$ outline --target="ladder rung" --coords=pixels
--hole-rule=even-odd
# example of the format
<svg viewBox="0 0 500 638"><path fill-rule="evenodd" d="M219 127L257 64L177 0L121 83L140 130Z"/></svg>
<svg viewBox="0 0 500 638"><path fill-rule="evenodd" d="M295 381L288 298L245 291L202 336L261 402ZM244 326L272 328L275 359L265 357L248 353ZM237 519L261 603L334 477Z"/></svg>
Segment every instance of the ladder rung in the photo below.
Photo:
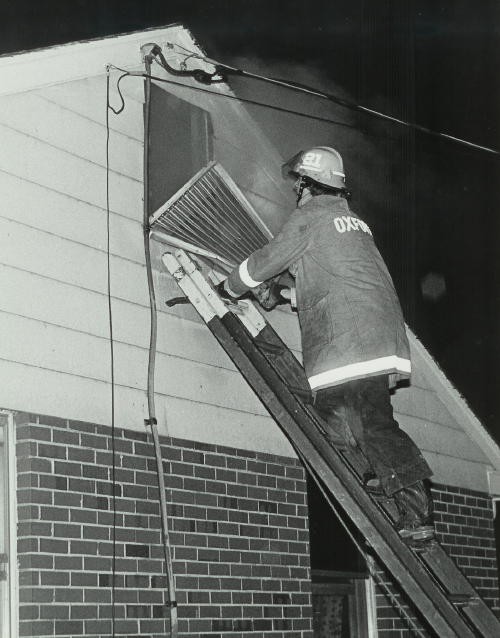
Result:
<svg viewBox="0 0 500 638"><path fill-rule="evenodd" d="M476 604L480 601L477 596L465 593L466 594L456 593L454 594L449 594L448 597L450 601L453 604L458 607L463 607L472 605Z"/></svg>
<svg viewBox="0 0 500 638"><path fill-rule="evenodd" d="M327 440L336 450L340 452L344 451L348 451L348 447L344 439L338 438L334 438L330 436L329 436Z"/></svg>

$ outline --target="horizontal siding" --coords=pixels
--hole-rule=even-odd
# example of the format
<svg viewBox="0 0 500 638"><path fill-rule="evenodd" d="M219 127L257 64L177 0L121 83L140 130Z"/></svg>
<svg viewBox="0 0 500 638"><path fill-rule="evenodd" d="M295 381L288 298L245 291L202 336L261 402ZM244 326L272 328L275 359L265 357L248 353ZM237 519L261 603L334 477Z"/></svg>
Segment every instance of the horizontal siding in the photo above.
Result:
<svg viewBox="0 0 500 638"><path fill-rule="evenodd" d="M105 75L72 82L45 87L33 93L48 101L52 102L59 107L70 110L83 117L94 122L103 123L105 118L106 90L106 80ZM121 86L126 102L126 110L118 115L110 112L109 123L110 129L134 139L142 144L143 136L142 102L137 99L137 91L130 91L131 83L136 83L142 80L130 78L122 81ZM121 106L121 102L116 90L116 80L119 75L112 75L110 86L110 103L116 109Z"/></svg>
<svg viewBox="0 0 500 638"><path fill-rule="evenodd" d="M110 357L108 340L95 338L88 335L44 324L34 320L0 313L0 333L6 335L12 335L12 339L3 339L0 343L0 359L48 370L104 382L110 380ZM158 393L265 415L265 410L238 372L174 356L157 353L158 361L155 386ZM147 350L118 342L114 344L115 380L117 385L136 390L145 390L147 375Z"/></svg>
<svg viewBox="0 0 500 638"><path fill-rule="evenodd" d="M424 419L431 423L458 430L462 430L462 425L453 419L440 400L436 390L423 385L424 381L420 378L420 385L415 384L412 376L412 383L410 387L398 390L393 397L393 407L399 414L411 417L416 417Z"/></svg>
<svg viewBox="0 0 500 638"><path fill-rule="evenodd" d="M3 97L0 101L0 120L3 126L31 138L42 141L73 156L84 158L97 165L106 166L105 123L102 116L98 122L83 117L69 108L64 108L33 93ZM110 167L113 172L122 174L142 184L143 142L114 131L110 137L109 152ZM105 112L105 93L102 97L102 111ZM43 115L33 120L32 112Z"/></svg>
<svg viewBox="0 0 500 638"><path fill-rule="evenodd" d="M8 220L0 219L1 252L0 257L1 263L23 270L39 274L81 288L103 293L107 291L107 254L101 250L89 249L87 246L68 241L56 235L34 229ZM148 299L144 266L116 257L111 259L111 287L116 290L120 297L145 305Z"/></svg>
<svg viewBox="0 0 500 638"><path fill-rule="evenodd" d="M435 483L439 483L451 486L462 487L483 492L488 493L487 468L484 464L464 459L457 459L456 457L437 454L432 452L426 452L425 457L434 472L432 479Z"/></svg>
<svg viewBox="0 0 500 638"><path fill-rule="evenodd" d="M0 189L2 193L2 206L0 217L23 224L35 229L39 229L86 246L104 251L106 246L106 211L68 195L13 175L0 171ZM136 219L131 219L116 213L110 214L111 253L117 255L126 254L128 259L143 263L141 211L137 210Z"/></svg>
<svg viewBox="0 0 500 638"><path fill-rule="evenodd" d="M0 361L4 381L0 386L0 405L5 409L53 415L76 420L109 424L111 416L111 398L109 384L93 380L7 361ZM256 415L249 413L196 402L178 397L166 397L159 395L157 399L157 413L160 433L217 444L227 445L230 441L242 443L243 448L270 452L277 450L286 455L292 456L290 446L270 417ZM145 392L117 386L115 396L115 422L117 427L142 431L147 413L147 401ZM54 415L54 406L62 406L64 410L58 408Z"/></svg>
<svg viewBox="0 0 500 638"><path fill-rule="evenodd" d="M5 267L0 269L0 285L2 292L0 299L0 310L13 315L29 317L49 325L68 329L104 339L109 338L108 303L106 294L80 289L31 273ZM158 350L166 354L171 353L177 356L232 369L234 367L205 326L198 321L193 308L186 306L181 306L169 313L163 312L158 313ZM149 343L149 308L118 299L112 299L114 341L147 349ZM182 311L185 315L190 314L193 320L175 316ZM171 296L177 293L174 289Z"/></svg>
<svg viewBox="0 0 500 638"><path fill-rule="evenodd" d="M2 238L0 283L4 292L0 301L0 331L13 337L0 345L1 366L10 381L0 389L0 404L5 407L91 421L109 422L111 406L109 325L107 292L105 126L102 98L105 85L101 80L79 82L0 100L0 125L4 143L0 156L0 182L5 204L0 215L0 231ZM163 300L181 294L160 263L163 246L152 246L158 302L158 345L155 386L160 428L165 428L164 415L178 436L255 448L254 436L257 432L263 449L291 454L291 448L193 309L184 305L167 311ZM110 115L110 225L111 279L115 367L116 424L140 430L147 415L146 390L150 314L143 252L142 213L142 105L128 96L126 108L121 116Z"/></svg>
<svg viewBox="0 0 500 638"><path fill-rule="evenodd" d="M164 424L170 436L200 441L208 443L221 442L225 445L232 446L240 446L243 441L243 448L269 453L274 450L280 450L283 455L296 457L291 445L271 418L267 416L252 415L241 411L232 411L215 406L192 402L177 398L166 398L163 402Z"/></svg>
<svg viewBox="0 0 500 638"><path fill-rule="evenodd" d="M3 408L19 411L26 411L79 420L83 419L97 423L110 423L111 409L111 396L109 384L102 382L26 365L10 361L1 361L3 383L0 386L0 403ZM144 392L127 390L124 396L121 388L117 388L116 397L116 422L133 428L134 421L146 413L146 399Z"/></svg>
<svg viewBox="0 0 500 638"><path fill-rule="evenodd" d="M420 449L426 452L432 452L447 456L470 460L476 462L488 463L486 458L478 446L474 445L467 434L454 428L449 428L445 426L439 426L422 418L403 416L397 416L401 427L408 432Z"/></svg>
<svg viewBox="0 0 500 638"><path fill-rule="evenodd" d="M106 171L104 167L50 145L40 140L18 132L0 124L0 134L2 138L2 145L0 149L0 170L22 178L29 182L40 184L48 188L103 209L106 209ZM142 184L123 175L111 172L109 188L110 194L110 208L134 219L140 218L142 210ZM102 144L106 143L103 135Z"/></svg>
<svg viewBox="0 0 500 638"><path fill-rule="evenodd" d="M99 77L0 99L0 183L4 206L0 212L1 268L0 330L11 337L0 344L0 359L6 382L0 389L1 407L89 421L110 422L110 355L107 286L105 77ZM166 309L164 300L182 294L160 263L165 246L153 245L153 262L158 304L158 348L156 374L157 410L161 426L171 435L292 455L291 447L192 308L184 306ZM137 80L128 78L122 83L127 103L121 115L110 114L110 251L116 393L116 423L125 427L140 429L146 413L146 385L149 336L149 302L143 253L142 104ZM215 123L223 163L248 192L264 192L267 216L276 215L276 202L284 197L274 171L277 157L270 160L271 172L255 163L262 134L252 132L251 120L242 124L236 103L207 96L199 103L199 95L187 89L175 91L220 116ZM478 468L482 456L472 449L436 395L416 370L414 386L395 395L395 406L404 427L414 432L416 440L434 459L444 458L454 473L453 454ZM296 314L280 310L268 316L276 329L298 354L300 338ZM240 152L243 133L249 133L249 145L244 156ZM121 103L112 83L112 102L117 108ZM444 444L452 436L453 444Z"/></svg>

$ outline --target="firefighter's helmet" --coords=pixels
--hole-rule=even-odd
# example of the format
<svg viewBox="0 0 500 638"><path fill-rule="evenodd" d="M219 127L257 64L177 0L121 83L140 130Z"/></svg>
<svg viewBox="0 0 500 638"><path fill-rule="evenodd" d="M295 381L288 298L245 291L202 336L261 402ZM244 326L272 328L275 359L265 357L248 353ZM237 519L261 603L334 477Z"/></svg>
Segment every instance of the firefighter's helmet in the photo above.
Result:
<svg viewBox="0 0 500 638"><path fill-rule="evenodd" d="M318 183L330 188L339 189L345 189L345 177L342 158L340 154L334 149L330 147L318 146L298 153L282 166L282 172L284 177L292 176L297 177L304 176L309 178Z"/></svg>

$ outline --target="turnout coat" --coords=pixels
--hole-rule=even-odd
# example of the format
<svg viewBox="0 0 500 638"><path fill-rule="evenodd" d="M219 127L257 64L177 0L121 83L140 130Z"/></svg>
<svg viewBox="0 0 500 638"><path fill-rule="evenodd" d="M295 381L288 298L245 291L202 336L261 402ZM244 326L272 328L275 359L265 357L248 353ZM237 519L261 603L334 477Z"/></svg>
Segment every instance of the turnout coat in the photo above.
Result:
<svg viewBox="0 0 500 638"><path fill-rule="evenodd" d="M237 296L288 269L295 276L298 314L300 324L304 366L312 390L333 386L352 380L377 375L395 373L399 376L409 376L411 369L408 341L401 309L390 274L375 244L369 226L350 210L345 199L334 195L319 195L312 198L293 212L278 234L264 247L255 251L231 273L226 282L226 288L230 294Z"/></svg>

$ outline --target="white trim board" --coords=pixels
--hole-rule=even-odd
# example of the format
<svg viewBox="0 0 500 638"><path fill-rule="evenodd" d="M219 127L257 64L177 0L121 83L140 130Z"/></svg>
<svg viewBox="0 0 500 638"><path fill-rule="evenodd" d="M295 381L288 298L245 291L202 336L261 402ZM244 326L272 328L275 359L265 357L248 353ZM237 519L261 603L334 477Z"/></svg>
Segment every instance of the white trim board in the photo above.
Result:
<svg viewBox="0 0 500 638"><path fill-rule="evenodd" d="M488 483L489 491L490 495L497 497L497 501L500 496L500 471L492 470L487 472Z"/></svg>
<svg viewBox="0 0 500 638"><path fill-rule="evenodd" d="M21 52L0 57L0 95L19 93L43 87L105 74L106 64L110 63L128 70L143 70L143 61L141 55L141 46L151 42L157 42L163 49L166 42L174 39L176 44L181 44L192 50L202 53L187 29L179 24L169 26L81 42L76 42L25 52ZM164 53L167 59L173 55L167 49ZM199 60L199 66L207 66Z"/></svg>

